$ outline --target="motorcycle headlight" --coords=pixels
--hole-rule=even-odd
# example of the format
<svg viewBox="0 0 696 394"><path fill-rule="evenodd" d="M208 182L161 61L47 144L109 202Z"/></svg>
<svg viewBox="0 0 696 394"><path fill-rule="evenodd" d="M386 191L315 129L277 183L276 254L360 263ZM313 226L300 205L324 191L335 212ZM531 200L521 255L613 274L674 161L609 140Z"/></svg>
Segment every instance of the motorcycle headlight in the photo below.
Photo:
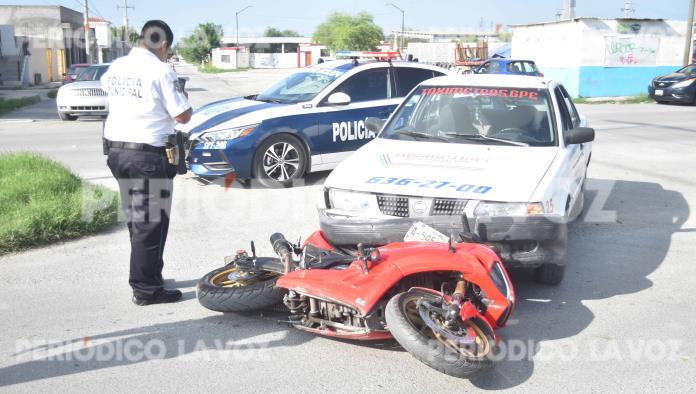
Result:
<svg viewBox="0 0 696 394"><path fill-rule="evenodd" d="M484 217L530 216L544 214L544 208L541 203L510 203L488 202L482 202L477 205L474 215Z"/></svg>
<svg viewBox="0 0 696 394"><path fill-rule="evenodd" d="M200 140L205 142L222 141L226 141L245 136L251 133L259 124L245 126L222 130L208 132L203 134L199 138Z"/></svg>
<svg viewBox="0 0 696 394"><path fill-rule="evenodd" d="M692 78L672 85L672 88L678 89L676 88L681 88L690 86L695 80L696 82L696 78Z"/></svg>
<svg viewBox="0 0 696 394"><path fill-rule="evenodd" d="M379 212L375 195L370 193L356 192L337 189L329 189L329 199L332 209L359 212Z"/></svg>

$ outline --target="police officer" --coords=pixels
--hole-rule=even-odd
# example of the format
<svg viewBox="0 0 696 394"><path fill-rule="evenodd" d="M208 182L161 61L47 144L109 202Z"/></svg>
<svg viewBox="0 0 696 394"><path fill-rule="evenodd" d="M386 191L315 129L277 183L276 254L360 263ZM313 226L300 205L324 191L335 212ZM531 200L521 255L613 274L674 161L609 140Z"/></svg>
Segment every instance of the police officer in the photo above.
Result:
<svg viewBox="0 0 696 394"><path fill-rule="evenodd" d="M104 130L105 145L108 150L107 164L119 185L122 207L126 215L131 245L129 282L133 292L133 302L138 305L175 302L181 298L181 291L164 289L162 276L163 252L168 232L173 180L177 169L168 162L165 147L169 135L174 132L175 123L188 123L193 112L187 100L187 96L175 73L165 62L173 40L173 31L164 21L152 20L145 23L142 29L138 47L132 49L128 55L115 61L101 79L102 87L109 95L109 113Z"/></svg>

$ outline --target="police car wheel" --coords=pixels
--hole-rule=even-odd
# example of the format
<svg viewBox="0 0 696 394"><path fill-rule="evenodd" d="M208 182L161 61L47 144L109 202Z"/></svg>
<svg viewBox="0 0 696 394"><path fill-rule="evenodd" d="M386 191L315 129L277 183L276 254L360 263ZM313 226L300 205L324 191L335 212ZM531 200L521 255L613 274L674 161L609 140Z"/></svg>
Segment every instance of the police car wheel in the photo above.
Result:
<svg viewBox="0 0 696 394"><path fill-rule="evenodd" d="M301 143L295 137L289 136L275 136L270 138L263 142L257 151L255 162L255 174L265 186L287 186L291 185L293 180L298 179L304 176L306 165L306 153Z"/></svg>

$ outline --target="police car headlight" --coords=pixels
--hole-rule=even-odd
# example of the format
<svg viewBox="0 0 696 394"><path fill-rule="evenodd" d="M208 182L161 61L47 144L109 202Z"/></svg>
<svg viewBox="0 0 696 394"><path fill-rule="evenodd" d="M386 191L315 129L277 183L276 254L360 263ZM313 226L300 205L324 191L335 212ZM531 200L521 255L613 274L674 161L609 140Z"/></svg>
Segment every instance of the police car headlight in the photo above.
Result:
<svg viewBox="0 0 696 394"><path fill-rule="evenodd" d="M375 195L370 193L355 192L337 189L329 189L329 199L332 209L347 211L362 212L379 212Z"/></svg>
<svg viewBox="0 0 696 394"><path fill-rule="evenodd" d="M205 142L220 141L225 141L234 139L242 137L247 135L251 133L259 124L254 124L256 125L251 125L228 129L208 132L201 135L199 139Z"/></svg>
<svg viewBox="0 0 696 394"><path fill-rule="evenodd" d="M544 208L542 203L510 203L488 202L480 202L475 209L475 216L484 217L528 216L540 215L544 213Z"/></svg>

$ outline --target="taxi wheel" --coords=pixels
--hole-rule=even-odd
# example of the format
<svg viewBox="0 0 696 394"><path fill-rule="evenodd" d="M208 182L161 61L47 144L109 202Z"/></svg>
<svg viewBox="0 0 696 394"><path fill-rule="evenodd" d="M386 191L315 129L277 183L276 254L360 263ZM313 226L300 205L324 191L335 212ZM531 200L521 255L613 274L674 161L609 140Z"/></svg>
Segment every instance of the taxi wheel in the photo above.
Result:
<svg viewBox="0 0 696 394"><path fill-rule="evenodd" d="M288 135L272 136L264 141L260 146L257 151L255 159L255 174L264 185L268 187L286 187L291 186L293 181L303 177L306 169L307 155L302 144L295 137Z"/></svg>

